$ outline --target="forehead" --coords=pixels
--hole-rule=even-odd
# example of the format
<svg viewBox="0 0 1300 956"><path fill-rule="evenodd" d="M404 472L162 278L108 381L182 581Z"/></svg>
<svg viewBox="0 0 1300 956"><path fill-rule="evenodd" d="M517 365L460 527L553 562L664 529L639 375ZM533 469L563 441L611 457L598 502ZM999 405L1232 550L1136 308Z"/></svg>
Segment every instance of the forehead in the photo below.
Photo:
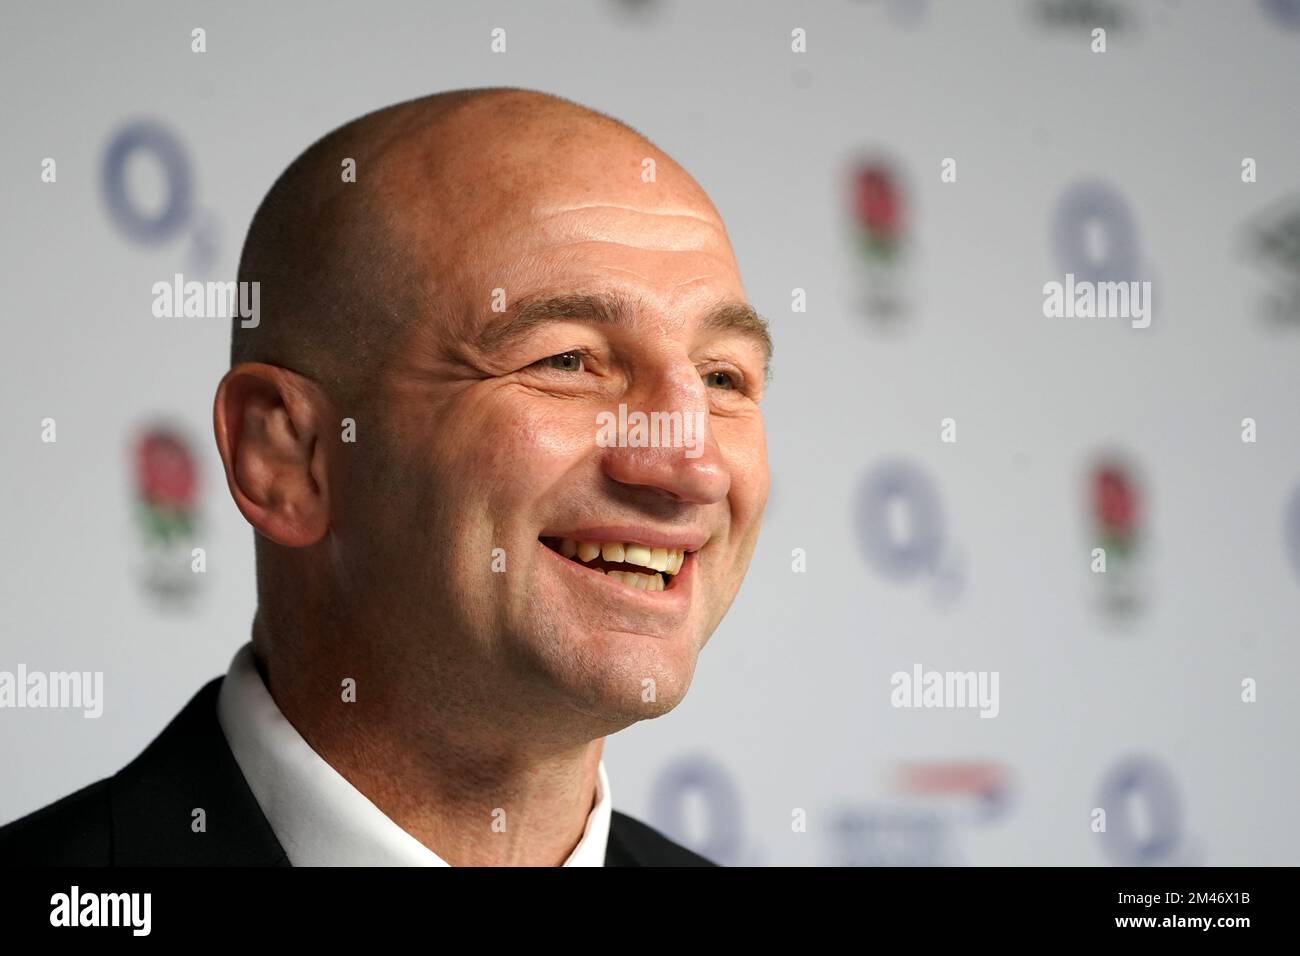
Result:
<svg viewBox="0 0 1300 956"><path fill-rule="evenodd" d="M745 295L726 231L719 220L687 207L646 208L598 203L540 206L530 212L528 229L515 233L516 241L499 247L520 294L606 287L642 304L642 311L659 313L664 319L686 320L690 313L721 298L743 299Z"/></svg>
<svg viewBox="0 0 1300 956"><path fill-rule="evenodd" d="M477 326L501 317L488 306L503 296L507 304L525 296L607 291L640 303L643 315L657 315L661 321L684 322L722 300L746 299L725 226L703 189L670 158L644 140L602 129L567 129L563 137L496 138L452 162L438 164L430 176L412 183L413 201L398 215L414 249L431 294Z"/></svg>
<svg viewBox="0 0 1300 956"><path fill-rule="evenodd" d="M745 294L724 226L708 206L636 202L632 199L588 195L576 198L545 195L501 218L499 228L488 229L480 254L466 264L462 274L480 288L500 289L499 298L508 307L521 300L575 293L606 293L636 305L629 317L637 322L653 323L666 334L689 326L720 300L744 300ZM480 326L502 319L489 309L478 312Z"/></svg>

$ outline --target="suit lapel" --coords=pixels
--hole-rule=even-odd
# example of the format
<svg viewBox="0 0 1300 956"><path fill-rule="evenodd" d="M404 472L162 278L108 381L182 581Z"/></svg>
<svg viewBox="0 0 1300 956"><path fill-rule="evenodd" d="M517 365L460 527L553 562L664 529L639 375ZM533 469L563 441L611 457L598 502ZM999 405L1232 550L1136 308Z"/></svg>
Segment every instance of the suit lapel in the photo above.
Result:
<svg viewBox="0 0 1300 956"><path fill-rule="evenodd" d="M290 866L289 860L251 792L222 732L215 709L221 677L205 685L139 757L110 779L108 790L112 823L112 863L121 866ZM645 856L646 828L615 809L612 814L604 859L606 867L644 867L650 865ZM194 825L197 811L202 809L205 829L195 833Z"/></svg>
<svg viewBox="0 0 1300 956"><path fill-rule="evenodd" d="M607 842L605 861L605 867L641 867L646 865L630 844L626 838L626 816L618 811L613 811L611 815L610 827Z"/></svg>
<svg viewBox="0 0 1300 956"><path fill-rule="evenodd" d="M109 794L112 820L114 864L122 866L246 866L289 865L288 859L253 796L227 744L216 715L216 703L221 677L206 685L136 760L110 779ZM201 809L206 831L195 832L196 812Z"/></svg>

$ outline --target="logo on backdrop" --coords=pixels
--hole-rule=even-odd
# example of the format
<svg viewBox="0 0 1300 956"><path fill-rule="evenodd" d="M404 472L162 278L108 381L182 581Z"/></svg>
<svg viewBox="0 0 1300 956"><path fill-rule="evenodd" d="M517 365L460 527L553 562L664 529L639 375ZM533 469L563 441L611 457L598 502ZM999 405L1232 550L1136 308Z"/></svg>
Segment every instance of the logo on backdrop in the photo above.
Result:
<svg viewBox="0 0 1300 956"><path fill-rule="evenodd" d="M1126 866L1153 865L1194 865L1188 857L1195 853L1184 831L1183 809L1177 784L1171 773L1156 759L1145 756L1133 756L1121 760L1107 773L1101 785L1098 806L1105 811L1105 831L1100 834L1105 852L1116 864Z"/></svg>
<svg viewBox="0 0 1300 956"><path fill-rule="evenodd" d="M1300 0L1260 0L1260 4L1267 16L1283 29L1295 31L1300 31Z"/></svg>
<svg viewBox="0 0 1300 956"><path fill-rule="evenodd" d="M1300 485L1297 485L1292 494L1284 519L1284 534L1286 541L1286 549L1295 572L1300 578Z"/></svg>
<svg viewBox="0 0 1300 956"><path fill-rule="evenodd" d="M156 425L145 430L134 444L133 455L137 518L142 540L142 563L140 578L145 591L161 603L172 605L189 603L197 590L200 577L198 570L205 570L205 556L194 554L198 521L198 471L188 443L177 430L165 425Z"/></svg>
<svg viewBox="0 0 1300 956"><path fill-rule="evenodd" d="M755 854L747 849L742 821L741 795L733 779L720 764L704 756L687 756L676 760L660 773L653 787L651 798L651 818L658 829L704 856L725 865L760 865ZM702 812L691 814L691 802Z"/></svg>
<svg viewBox="0 0 1300 956"><path fill-rule="evenodd" d="M1131 282L1137 280L1142 267L1138 231L1135 218L1128 202L1116 188L1102 180L1078 181L1064 191L1056 207L1051 227L1053 244L1059 265L1064 273L1073 274L1075 283Z"/></svg>
<svg viewBox="0 0 1300 956"><path fill-rule="evenodd" d="M1126 6L1113 0L1036 0L1032 8L1036 20L1046 28L1077 36L1080 29L1101 28L1114 33L1129 28L1133 21Z"/></svg>
<svg viewBox="0 0 1300 956"><path fill-rule="evenodd" d="M1013 802L1008 769L998 763L986 761L947 761L943 762L904 764L899 771L899 788L904 793L915 797L941 801L954 807L953 818L983 824L999 820L1008 813Z"/></svg>
<svg viewBox="0 0 1300 956"><path fill-rule="evenodd" d="M856 524L859 542L867 563L882 576L900 584L920 579L932 585L932 595L937 603L948 603L960 595L964 587L964 565L954 546L947 539L944 515L938 491L926 472L916 465L903 461L887 461L868 471L860 485L856 503Z"/></svg>
<svg viewBox="0 0 1300 956"><path fill-rule="evenodd" d="M879 159L869 159L858 163L852 171L850 204L854 241L857 251L859 289L857 293L858 309L879 327L896 324L906 312L904 265L907 249L907 228L904 197L894 166Z"/></svg>
<svg viewBox="0 0 1300 956"><path fill-rule="evenodd" d="M1293 196L1289 202L1272 205L1246 226L1246 247L1248 257L1263 271L1270 288L1260 298L1258 309L1264 320L1278 328L1300 329L1300 198Z"/></svg>
<svg viewBox="0 0 1300 956"><path fill-rule="evenodd" d="M829 829L830 865L851 866L955 866L963 862L956 838L964 826L983 826L1004 820L1013 804L1009 773L1003 765L987 761L943 761L901 765L895 782L899 794L893 799L881 803L843 804L831 811Z"/></svg>
<svg viewBox="0 0 1300 956"><path fill-rule="evenodd" d="M1134 470L1126 460L1116 454L1100 458L1092 467L1089 477L1089 498L1091 537L1090 569L1097 582L1097 602L1102 615L1115 619L1127 618L1139 612L1144 604L1142 580L1142 507L1140 486Z"/></svg>
<svg viewBox="0 0 1300 956"><path fill-rule="evenodd" d="M953 866L957 861L950 834L951 824L939 811L902 805L869 805L860 806L844 805L832 811L829 825L830 865L857 867L900 866Z"/></svg>
<svg viewBox="0 0 1300 956"><path fill-rule="evenodd" d="M188 234L191 268L200 272L210 268L216 260L218 227L214 215L196 211L194 177L189 156L180 140L169 128L153 120L138 120L126 124L113 135L105 151L101 173L103 193L109 218L121 235L134 243L150 246L161 245ZM151 168L160 184L161 202L150 202L133 190L132 183L140 183L139 171Z"/></svg>

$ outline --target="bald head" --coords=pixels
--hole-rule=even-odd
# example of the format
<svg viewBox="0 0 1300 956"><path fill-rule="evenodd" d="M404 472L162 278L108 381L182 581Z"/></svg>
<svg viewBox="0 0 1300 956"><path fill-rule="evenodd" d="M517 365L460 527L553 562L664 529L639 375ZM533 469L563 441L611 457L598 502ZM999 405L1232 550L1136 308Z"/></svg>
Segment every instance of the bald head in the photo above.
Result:
<svg viewBox="0 0 1300 956"><path fill-rule="evenodd" d="M239 265L240 282L260 282L262 322L250 329L234 322L231 362L267 362L307 375L348 401L364 400L369 371L402 341L408 323L416 316L457 311L456 292L482 299L481 290L465 290L460 268L491 236L482 227L506 218L508 208L552 187L568 188L570 197L581 203L584 179L621 165L620 176L635 176L643 156L670 167L685 181L676 189L708 199L680 168L631 127L600 113L551 95L516 88L450 91L398 104L353 120L314 143L285 170L263 200L250 226ZM346 161L355 162L355 181L344 180Z"/></svg>

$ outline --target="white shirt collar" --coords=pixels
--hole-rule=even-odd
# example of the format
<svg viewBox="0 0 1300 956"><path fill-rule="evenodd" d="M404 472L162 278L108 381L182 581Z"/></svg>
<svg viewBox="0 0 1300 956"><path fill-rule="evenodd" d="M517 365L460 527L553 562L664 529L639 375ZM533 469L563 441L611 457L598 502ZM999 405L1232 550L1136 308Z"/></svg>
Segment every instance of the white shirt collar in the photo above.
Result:
<svg viewBox="0 0 1300 956"><path fill-rule="evenodd" d="M257 802L293 866L445 866L449 864L401 828L312 749L281 712L260 677L249 642L236 653L220 689L217 708L219 721L233 754ZM563 866L604 866L612 809L604 761L598 763L596 800L582 837Z"/></svg>

